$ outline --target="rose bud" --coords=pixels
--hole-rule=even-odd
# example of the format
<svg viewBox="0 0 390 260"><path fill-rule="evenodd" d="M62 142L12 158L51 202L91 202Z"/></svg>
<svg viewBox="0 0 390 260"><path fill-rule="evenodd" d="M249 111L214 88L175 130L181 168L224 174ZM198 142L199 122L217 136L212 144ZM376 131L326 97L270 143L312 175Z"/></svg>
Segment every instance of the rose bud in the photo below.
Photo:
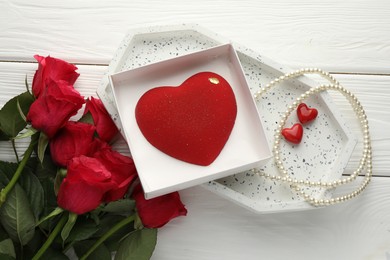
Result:
<svg viewBox="0 0 390 260"><path fill-rule="evenodd" d="M32 92L37 99L46 87L46 79L52 79L53 81L57 81L62 80L68 83L68 85L73 85L79 75L75 70L77 70L77 67L65 61L55 58L49 57L51 56L45 57L40 56L35 54L34 58L38 61L39 64L34 76L32 86Z"/></svg>
<svg viewBox="0 0 390 260"><path fill-rule="evenodd" d="M34 128L43 132L50 138L52 138L58 130L64 126L71 116L75 115L82 106L84 102L83 97L74 88L70 86L64 81L60 81L56 82L52 80L49 80L47 89L42 93L40 97L33 102L27 115L27 120Z"/></svg>

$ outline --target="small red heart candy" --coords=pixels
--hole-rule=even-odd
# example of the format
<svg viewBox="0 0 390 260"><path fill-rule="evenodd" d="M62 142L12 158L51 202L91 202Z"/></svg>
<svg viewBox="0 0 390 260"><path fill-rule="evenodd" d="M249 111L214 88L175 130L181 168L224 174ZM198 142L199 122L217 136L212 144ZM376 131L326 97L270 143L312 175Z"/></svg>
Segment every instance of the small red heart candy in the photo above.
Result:
<svg viewBox="0 0 390 260"><path fill-rule="evenodd" d="M236 119L237 111L236 99L233 90L227 81L221 76L211 72L201 72L190 77L179 86L165 86L153 88L142 95L136 106L135 113L137 123L144 137L155 147L161 151L177 159L193 164L205 166L210 165L219 155L226 143L231 133Z"/></svg>
<svg viewBox="0 0 390 260"><path fill-rule="evenodd" d="M313 120L317 117L318 113L317 109L313 108L309 108L305 103L301 103L298 107L297 110L297 114L299 121L303 124L304 124Z"/></svg>
<svg viewBox="0 0 390 260"><path fill-rule="evenodd" d="M301 124L297 123L290 128L285 128L282 130L282 134L286 140L290 142L295 144L299 144L301 141L303 134L303 128Z"/></svg>

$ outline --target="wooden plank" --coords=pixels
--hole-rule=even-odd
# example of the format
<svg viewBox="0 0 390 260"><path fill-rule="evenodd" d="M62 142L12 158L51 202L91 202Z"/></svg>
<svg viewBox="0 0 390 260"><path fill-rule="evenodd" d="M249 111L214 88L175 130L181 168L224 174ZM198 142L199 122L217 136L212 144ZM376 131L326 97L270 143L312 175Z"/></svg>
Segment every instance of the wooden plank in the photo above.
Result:
<svg viewBox="0 0 390 260"><path fill-rule="evenodd" d="M334 75L342 85L354 93L361 103L367 115L369 123L372 142L373 158L373 174L381 176L390 176L388 172L389 166L386 161L390 158L390 145L390 118L389 107L390 93L389 89L390 83L390 76L380 76ZM348 121L357 137L361 139L362 136L359 125L353 112L349 104L343 96L337 93L331 92L332 97L347 121ZM355 169L359 163L359 159L361 155L361 150L356 148L348 165L346 171L351 172Z"/></svg>
<svg viewBox="0 0 390 260"><path fill-rule="evenodd" d="M0 60L13 61L33 61L32 55L36 53L49 54L79 63L107 64L129 27L184 23L198 23L232 40L242 44L293 68L304 67L320 67L330 71L343 72L390 73L390 2L385 0L365 1L361 0L349 1L328 0L324 1L292 1L284 0L272 1L244 0L239 2L226 0L186 2L174 0L158 1L159 0L143 1L114 0L109 2L88 0L82 2L74 0L59 2L54 2L47 0L28 2L18 0L0 1Z"/></svg>
<svg viewBox="0 0 390 260"><path fill-rule="evenodd" d="M387 217L389 213L390 207L387 201L390 196L388 191L389 179L377 178L362 196L347 203L316 210L282 214L260 215L244 210L237 206L197 187L182 192L182 197L187 206L189 213L187 217L178 219L159 231L158 243L153 259L181 259L180 256L186 254L190 255L197 259L384 259L386 255L390 253L390 237L389 233L390 227ZM167 256L167 252L176 252L176 254ZM368 239L355 239L364 237Z"/></svg>
<svg viewBox="0 0 390 260"><path fill-rule="evenodd" d="M166 226L159 230L157 246L152 259L160 260L203 259L271 259L275 260L296 259L390 259L390 224L388 217L390 213L389 193L390 178L377 177L372 181L367 190L358 197L348 202L323 208L306 211L278 214L260 215L246 210L198 186L181 192L181 196L188 210L188 215L174 220ZM192 256L187 258L182 256Z"/></svg>

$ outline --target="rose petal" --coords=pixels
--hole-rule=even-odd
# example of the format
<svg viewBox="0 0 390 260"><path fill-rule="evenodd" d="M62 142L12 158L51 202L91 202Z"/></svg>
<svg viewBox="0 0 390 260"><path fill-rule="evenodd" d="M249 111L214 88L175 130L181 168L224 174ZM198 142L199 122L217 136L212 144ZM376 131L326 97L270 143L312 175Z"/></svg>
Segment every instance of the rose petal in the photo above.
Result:
<svg viewBox="0 0 390 260"><path fill-rule="evenodd" d="M175 192L158 197L147 200L145 199L143 191L140 185L139 185L134 189L133 196L136 202L136 207L139 215L144 226L148 228L158 228L163 226L170 221L170 220L179 216L184 216L187 214L187 210L181 201L179 193Z"/></svg>
<svg viewBox="0 0 390 260"><path fill-rule="evenodd" d="M94 157L98 159L106 168L112 175L112 179L117 185L115 188L107 192L105 199L106 202L117 200L123 197L127 191L129 186L134 179L137 175L135 165L132 159L121 154L111 149L103 149L94 154Z"/></svg>
<svg viewBox="0 0 390 260"><path fill-rule="evenodd" d="M78 122L74 122L68 121L64 127L54 136L50 142L50 150L53 161L59 165L64 167L67 165L68 161L75 157L82 155L88 155L91 151L91 146L95 141L94 135L96 128L92 125L86 123Z"/></svg>
<svg viewBox="0 0 390 260"><path fill-rule="evenodd" d="M78 214L83 214L92 210L99 206L103 202L103 198L108 190L113 189L116 185L111 179L111 174L97 159L84 156L80 156L72 159L69 163L67 175L62 182L60 186L57 201L58 205L62 208Z"/></svg>
<svg viewBox="0 0 390 260"><path fill-rule="evenodd" d="M86 104L84 114L91 113L94 123L97 129L97 133L102 140L109 142L118 134L118 130L115 124L105 108L101 100L92 97L86 101Z"/></svg>
<svg viewBox="0 0 390 260"><path fill-rule="evenodd" d="M46 86L46 80L49 79L56 81L62 80L66 82L72 86L77 79L79 75L75 70L77 70L77 67L67 62L60 59L54 58L49 56L45 58L44 56L35 55L34 58L39 62L38 68L34 76L32 86L32 91L35 97L39 97L41 93L45 90Z"/></svg>

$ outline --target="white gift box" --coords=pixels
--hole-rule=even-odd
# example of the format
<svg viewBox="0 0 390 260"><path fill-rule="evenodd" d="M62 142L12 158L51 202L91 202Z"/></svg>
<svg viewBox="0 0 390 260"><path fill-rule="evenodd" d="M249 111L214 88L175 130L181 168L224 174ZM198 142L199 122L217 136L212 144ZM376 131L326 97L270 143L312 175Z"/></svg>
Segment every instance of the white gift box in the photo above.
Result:
<svg viewBox="0 0 390 260"><path fill-rule="evenodd" d="M115 74L109 76L111 86L122 127L121 131L127 142L134 161L147 199L162 195L200 184L259 166L265 163L270 158L271 154L261 121L238 58L236 52L231 44L226 44L171 59L154 63L144 66ZM209 71L219 74L229 82L235 95L237 106L237 115L234 127L227 142L216 160L208 166L201 166L184 162L174 158L162 152L150 144L139 129L135 116L135 108L138 101L143 94L149 90L161 86L178 86L191 76L202 71Z"/></svg>

